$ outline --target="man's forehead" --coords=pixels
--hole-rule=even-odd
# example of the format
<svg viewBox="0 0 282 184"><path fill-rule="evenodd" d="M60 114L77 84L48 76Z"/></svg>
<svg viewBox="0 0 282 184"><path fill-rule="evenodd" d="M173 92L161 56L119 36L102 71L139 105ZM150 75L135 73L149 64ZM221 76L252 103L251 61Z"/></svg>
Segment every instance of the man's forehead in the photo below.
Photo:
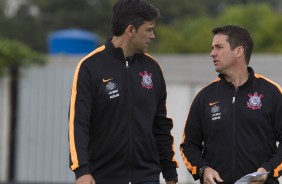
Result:
<svg viewBox="0 0 282 184"><path fill-rule="evenodd" d="M213 39L212 43L215 44L224 44L228 43L227 40L227 36L222 34L218 34L214 36Z"/></svg>
<svg viewBox="0 0 282 184"><path fill-rule="evenodd" d="M144 27L149 28L154 28L156 26L156 22L154 21L144 21L144 23L140 26Z"/></svg>

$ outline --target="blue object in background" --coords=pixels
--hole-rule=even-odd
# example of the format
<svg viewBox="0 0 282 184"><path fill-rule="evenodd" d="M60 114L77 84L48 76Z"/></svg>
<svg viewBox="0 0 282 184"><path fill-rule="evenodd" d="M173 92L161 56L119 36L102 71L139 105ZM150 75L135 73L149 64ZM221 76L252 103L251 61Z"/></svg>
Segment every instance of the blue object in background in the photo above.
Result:
<svg viewBox="0 0 282 184"><path fill-rule="evenodd" d="M95 34L91 32L83 30L77 29L62 29L64 30L60 30L50 33L48 37L48 44L49 54L86 54L92 51L96 48L98 47L98 36Z"/></svg>

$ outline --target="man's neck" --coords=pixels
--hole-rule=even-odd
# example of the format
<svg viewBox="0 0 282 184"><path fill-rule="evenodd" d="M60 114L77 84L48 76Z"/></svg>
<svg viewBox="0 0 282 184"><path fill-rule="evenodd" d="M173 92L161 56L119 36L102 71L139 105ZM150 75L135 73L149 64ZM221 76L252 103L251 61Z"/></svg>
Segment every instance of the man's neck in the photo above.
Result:
<svg viewBox="0 0 282 184"><path fill-rule="evenodd" d="M241 86L248 80L249 74L248 70L246 68L245 70L237 71L228 75L226 75L224 76L226 80L230 82L234 85L236 89L240 86Z"/></svg>
<svg viewBox="0 0 282 184"><path fill-rule="evenodd" d="M129 46L128 45L127 38L124 37L126 36L121 35L123 36L113 36L112 40L111 40L115 48L120 48L124 51L123 52L125 58L130 57L134 55L134 53L130 52Z"/></svg>

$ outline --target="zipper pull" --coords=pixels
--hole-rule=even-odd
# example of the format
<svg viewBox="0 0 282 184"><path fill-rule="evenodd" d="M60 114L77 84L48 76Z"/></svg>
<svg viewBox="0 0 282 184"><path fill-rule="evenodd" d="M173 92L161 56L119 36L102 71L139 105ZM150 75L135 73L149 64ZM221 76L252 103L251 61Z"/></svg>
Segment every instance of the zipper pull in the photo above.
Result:
<svg viewBox="0 0 282 184"><path fill-rule="evenodd" d="M129 68L129 65L127 59L126 62L126 68Z"/></svg>
<svg viewBox="0 0 282 184"><path fill-rule="evenodd" d="M235 95L232 99L232 104L236 103L235 102Z"/></svg>

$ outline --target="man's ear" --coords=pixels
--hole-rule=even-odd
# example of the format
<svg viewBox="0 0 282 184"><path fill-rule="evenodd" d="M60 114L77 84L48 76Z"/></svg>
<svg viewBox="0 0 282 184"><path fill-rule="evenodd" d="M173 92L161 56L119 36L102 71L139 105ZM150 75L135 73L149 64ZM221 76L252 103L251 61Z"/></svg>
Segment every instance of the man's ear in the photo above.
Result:
<svg viewBox="0 0 282 184"><path fill-rule="evenodd" d="M130 37L134 36L133 35L136 31L135 27L132 25L128 25L125 30L125 33Z"/></svg>
<svg viewBox="0 0 282 184"><path fill-rule="evenodd" d="M235 53L237 57L241 57L244 53L244 48L241 46L239 46L235 48Z"/></svg>

